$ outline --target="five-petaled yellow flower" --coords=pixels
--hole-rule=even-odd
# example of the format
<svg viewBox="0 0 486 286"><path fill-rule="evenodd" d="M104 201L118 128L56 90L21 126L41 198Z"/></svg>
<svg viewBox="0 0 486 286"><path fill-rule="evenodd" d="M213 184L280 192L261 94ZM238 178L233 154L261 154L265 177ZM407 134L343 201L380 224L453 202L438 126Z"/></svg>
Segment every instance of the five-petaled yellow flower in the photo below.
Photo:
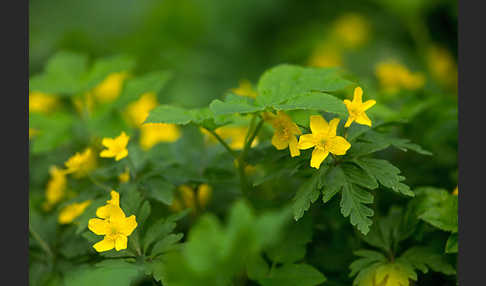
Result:
<svg viewBox="0 0 486 286"><path fill-rule="evenodd" d="M94 154L90 148L86 148L82 153L77 152L65 162L66 169L66 173L69 174L73 173L76 178L80 178L87 175L91 171L96 168L96 158Z"/></svg>
<svg viewBox="0 0 486 286"><path fill-rule="evenodd" d="M49 171L50 175L50 178L47 184L46 191L46 201L43 206L44 210L49 210L56 204L62 200L65 195L65 192L67 184L66 171L58 168L56 166L52 166Z"/></svg>
<svg viewBox="0 0 486 286"><path fill-rule="evenodd" d="M61 224L68 224L70 223L75 219L80 216L91 203L91 202L92 201L88 200L80 203L74 203L67 206L62 209L58 217L58 222Z"/></svg>
<svg viewBox="0 0 486 286"><path fill-rule="evenodd" d="M107 251L114 248L119 251L127 248L128 236L131 235L137 226L136 217L133 215L127 217L119 205L119 194L113 190L111 192L111 200L107 200L107 205L99 207L96 212L97 218L93 218L88 221L88 228L94 233L98 235L104 235L103 239L92 246L96 251L101 252Z"/></svg>
<svg viewBox="0 0 486 286"><path fill-rule="evenodd" d="M299 156L300 152L298 148L298 141L295 135L301 135L302 133L299 128L286 113L282 111L278 111L276 115L269 113L265 115L265 116L274 129L274 134L272 138L272 144L276 149L281 150L285 149L288 147L290 151L291 157Z"/></svg>
<svg viewBox="0 0 486 286"><path fill-rule="evenodd" d="M329 153L337 155L344 155L351 145L345 138L336 135L336 132L340 119L336 118L332 119L329 123L320 115L312 115L310 118L310 128L313 134L305 134L300 136L298 144L299 149L308 149L314 146L311 159L310 166L319 169L321 163L325 160Z"/></svg>
<svg viewBox="0 0 486 286"><path fill-rule="evenodd" d="M244 96L252 98L256 98L257 94L258 93L254 90L253 89L251 84L249 80L244 79L239 81L239 85L238 88L231 89L232 92L240 96Z"/></svg>
<svg viewBox="0 0 486 286"><path fill-rule="evenodd" d="M103 138L102 143L102 145L109 149L101 150L100 157L106 158L109 158L114 157L116 161L118 161L124 158L128 155L127 145L130 137L126 135L126 133L122 131L122 132L118 137L114 138Z"/></svg>
<svg viewBox="0 0 486 286"><path fill-rule="evenodd" d="M349 114L347 122L345 123L345 127L349 127L353 121L360 124L371 126L372 122L368 117L365 112L367 110L377 103L375 100L369 100L363 103L362 98L363 90L359 87L354 88L354 96L352 101L345 99L344 102L347 108Z"/></svg>

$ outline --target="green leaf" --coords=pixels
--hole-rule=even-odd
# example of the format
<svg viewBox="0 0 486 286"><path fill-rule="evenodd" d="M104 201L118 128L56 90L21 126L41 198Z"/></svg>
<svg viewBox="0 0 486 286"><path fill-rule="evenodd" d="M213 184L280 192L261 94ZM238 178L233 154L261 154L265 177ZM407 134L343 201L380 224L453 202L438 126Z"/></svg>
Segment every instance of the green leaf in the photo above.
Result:
<svg viewBox="0 0 486 286"><path fill-rule="evenodd" d="M275 109L280 110L299 110L297 109L323 111L331 113L339 114L344 116L346 113L346 109L343 101L329 94L320 92L310 92L289 99L282 103L274 106Z"/></svg>
<svg viewBox="0 0 486 286"><path fill-rule="evenodd" d="M350 216L350 221L353 226L355 226L365 235L369 232L372 221L369 217L373 216L374 212L372 209L365 205L373 202L373 196L368 192L362 189L357 186L350 183L346 183L343 187L342 192L342 198L340 203L341 211L344 217Z"/></svg>
<svg viewBox="0 0 486 286"><path fill-rule="evenodd" d="M148 228L143 238L143 251L146 253L151 244L153 243L157 240L161 238L166 236L174 230L176 226L175 222L171 220L163 218L161 218L155 222L150 226Z"/></svg>
<svg viewBox="0 0 486 286"><path fill-rule="evenodd" d="M169 206L173 203L174 192L176 187L172 184L161 177L157 176L158 177L153 177L149 178L144 182L146 186L146 192L148 197L156 200L165 204Z"/></svg>
<svg viewBox="0 0 486 286"><path fill-rule="evenodd" d="M160 105L152 110L147 118L144 123L169 123L181 125L185 125L191 122L193 118L188 110L178 107L166 105Z"/></svg>
<svg viewBox="0 0 486 286"><path fill-rule="evenodd" d="M411 150L423 155L432 155L432 153L428 151L423 149L418 145L410 142L410 140L406 139L393 137L371 130L371 131L364 133L361 139L370 142L382 145L385 144L389 144L405 152L408 150Z"/></svg>
<svg viewBox="0 0 486 286"><path fill-rule="evenodd" d="M155 71L147 74L130 79L127 80L125 84L121 94L112 105L113 108L120 108L124 106L133 101L137 100L142 94L151 92L156 94L160 92L172 76L170 72L166 71Z"/></svg>
<svg viewBox="0 0 486 286"><path fill-rule="evenodd" d="M375 178L370 175L367 171L352 164L343 163L341 166L342 170L344 173L348 182L364 187L370 189L375 189L379 186Z"/></svg>
<svg viewBox="0 0 486 286"><path fill-rule="evenodd" d="M427 273L429 268L434 271L442 273L446 275L452 275L456 273L454 269L448 262L446 258L443 254L436 252L433 248L416 246L409 249L402 254L399 259L404 260L408 262L415 268L419 270L424 273Z"/></svg>
<svg viewBox="0 0 486 286"><path fill-rule="evenodd" d="M165 237L161 240L155 243L152 249L151 254L152 257L159 255L168 251L172 250L183 237L183 233L179 233L177 234L170 234Z"/></svg>
<svg viewBox="0 0 486 286"><path fill-rule="evenodd" d="M351 277L356 275L359 272L369 267L378 262L382 263L388 260L386 258L382 253L376 251L368 250L362 249L364 250L358 250L354 252L355 255L360 257L360 258L352 262L349 267L350 267L351 272L349 276Z"/></svg>
<svg viewBox="0 0 486 286"><path fill-rule="evenodd" d="M246 266L248 278L252 280L258 280L266 276L268 276L267 275L269 271L269 267L267 263L263 258L261 255L256 255L251 258L248 261Z"/></svg>
<svg viewBox="0 0 486 286"><path fill-rule="evenodd" d="M318 180L319 180L320 173L316 172L311 178L304 182L298 190L294 197L292 206L295 220L299 220L310 207L311 203L314 203L318 198L320 193L317 187Z"/></svg>
<svg viewBox="0 0 486 286"><path fill-rule="evenodd" d="M251 98L230 94L229 93L223 101L216 99L212 101L209 107L213 111L215 115L222 115L238 113L243 114L247 113L251 113L263 110L264 107L256 106Z"/></svg>
<svg viewBox="0 0 486 286"><path fill-rule="evenodd" d="M378 142L356 142L352 143L350 148L348 152L346 153L345 157L348 158L355 158L371 154L385 149L389 147L391 145L387 142L380 141Z"/></svg>
<svg viewBox="0 0 486 286"><path fill-rule="evenodd" d="M326 281L325 276L316 269L310 265L306 264L286 264L281 267L275 269L270 273L269 277L261 279L258 282L263 286L292 286L296 285L303 286L311 286L318 285Z"/></svg>
<svg viewBox="0 0 486 286"><path fill-rule="evenodd" d="M144 227L144 224L151 212L151 206L149 201L147 200L145 200L139 209L136 216L138 225L141 227Z"/></svg>
<svg viewBox="0 0 486 286"><path fill-rule="evenodd" d="M132 70L135 65L135 61L131 57L124 55L118 55L109 57L96 60L96 61L87 73L83 77L83 85L85 89L89 89L93 88L98 84L104 80L107 76L113 73L122 72L128 72Z"/></svg>
<svg viewBox="0 0 486 286"><path fill-rule="evenodd" d="M343 187L346 183L346 179L345 175L343 171L340 167L333 167L327 172L325 174L322 185L322 190L323 200L324 204L334 197Z"/></svg>
<svg viewBox="0 0 486 286"><path fill-rule="evenodd" d="M414 196L414 194L407 185L403 184L402 182L405 178L399 175L401 171L396 167L387 161L378 159L368 158L357 158L354 162L358 164L360 167L366 171L384 186L391 189L396 192L409 196Z"/></svg>
<svg viewBox="0 0 486 286"><path fill-rule="evenodd" d="M445 249L445 253L457 253L458 251L458 234L456 233L451 233L446 243Z"/></svg>
<svg viewBox="0 0 486 286"><path fill-rule="evenodd" d="M334 68L318 68L304 67L293 65L283 64L266 71L261 77L258 84L258 95L256 99L257 104L267 107L272 107L292 98L304 95L314 91L323 92L328 92L343 89L353 83L341 77L338 70Z"/></svg>
<svg viewBox="0 0 486 286"><path fill-rule="evenodd" d="M72 138L72 126L74 119L71 114L63 113L55 113L48 116L37 113L29 113L29 128L33 128L39 131L39 132L34 138L30 140L31 150L32 154L38 154L48 152L69 142Z"/></svg>
<svg viewBox="0 0 486 286"><path fill-rule="evenodd" d="M458 201L457 196L451 194L445 190L433 188L422 188L416 190L418 203L417 210L418 218L430 224L435 227L445 231L449 231L455 233L458 231Z"/></svg>
<svg viewBox="0 0 486 286"><path fill-rule="evenodd" d="M84 266L75 268L75 270L67 273L64 280L64 285L69 286L103 285L109 285L130 286L132 282L133 282L142 276L143 272L135 264L119 261L118 263L109 265L109 264L91 267Z"/></svg>

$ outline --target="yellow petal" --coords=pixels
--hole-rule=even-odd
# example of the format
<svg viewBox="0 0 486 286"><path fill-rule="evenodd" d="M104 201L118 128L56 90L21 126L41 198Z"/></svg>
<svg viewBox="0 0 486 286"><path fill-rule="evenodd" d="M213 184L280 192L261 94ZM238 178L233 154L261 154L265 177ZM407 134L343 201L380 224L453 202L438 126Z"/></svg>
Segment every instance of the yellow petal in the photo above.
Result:
<svg viewBox="0 0 486 286"><path fill-rule="evenodd" d="M207 184L201 184L200 186L199 184L197 195L199 204L201 208L204 208L207 204L211 196L212 190L212 188Z"/></svg>
<svg viewBox="0 0 486 286"><path fill-rule="evenodd" d="M128 155L128 151L129 150L125 149L123 150L119 153L116 155L115 160L118 161L124 158Z"/></svg>
<svg viewBox="0 0 486 286"><path fill-rule="evenodd" d="M354 93L353 102L362 103L362 96L363 92L362 88L358 86L354 89Z"/></svg>
<svg viewBox="0 0 486 286"><path fill-rule="evenodd" d="M114 190L113 190L110 192L111 200L108 200L107 203L110 204L117 206L119 206L119 197L120 199L119 193Z"/></svg>
<svg viewBox="0 0 486 286"><path fill-rule="evenodd" d="M286 149L288 146L288 142L285 137L280 136L276 133L275 132L272 138L272 144L276 149L281 150Z"/></svg>
<svg viewBox="0 0 486 286"><path fill-rule="evenodd" d="M116 238L115 243L115 247L116 251L119 251L127 248L127 240L128 242L127 236L122 235L118 235Z"/></svg>
<svg viewBox="0 0 486 286"><path fill-rule="evenodd" d="M133 214L129 217L124 219L120 229L119 230L121 233L127 236L128 236L134 231L137 226L136 218Z"/></svg>
<svg viewBox="0 0 486 286"><path fill-rule="evenodd" d="M102 145L108 148L114 144L114 139L110 138L103 138L102 141Z"/></svg>
<svg viewBox="0 0 486 286"><path fill-rule="evenodd" d="M345 99L343 101L346 107L349 109L349 105L350 106L352 102L350 101L351 100Z"/></svg>
<svg viewBox="0 0 486 286"><path fill-rule="evenodd" d="M88 229L92 231L94 233L98 235L105 235L110 232L110 227L109 223L105 220L100 219L96 218L93 218L88 221Z"/></svg>
<svg viewBox="0 0 486 286"><path fill-rule="evenodd" d="M355 117L350 115L349 115L347 120L344 126L346 128L350 126L351 124L355 119Z"/></svg>
<svg viewBox="0 0 486 286"><path fill-rule="evenodd" d="M288 144L291 156L292 157L298 156L300 155L300 151L298 147L298 142L295 136L292 136L290 139L290 140L289 144Z"/></svg>
<svg viewBox="0 0 486 286"><path fill-rule="evenodd" d="M364 102L362 106L363 110L364 111L370 108L376 104L376 101L374 100L369 100L365 102Z"/></svg>
<svg viewBox="0 0 486 286"><path fill-rule="evenodd" d="M186 207L194 209L194 203L195 197L194 192L192 188L186 185L181 185L180 187L179 185L179 190L181 193L182 198L184 203Z"/></svg>
<svg viewBox="0 0 486 286"><path fill-rule="evenodd" d="M351 147L351 144L343 137L339 136L335 136L327 141L325 146L327 150L328 151L333 154L338 155L344 155L349 148Z"/></svg>
<svg viewBox="0 0 486 286"><path fill-rule="evenodd" d="M355 121L360 124L366 125L371 127L372 123L370 119L369 120L368 116L363 112L357 116Z"/></svg>
<svg viewBox="0 0 486 286"><path fill-rule="evenodd" d="M112 218L118 219L123 217L124 219L125 215L123 211L120 207L114 205L108 204L109 205L102 206L98 208L96 212L96 216L103 219Z"/></svg>
<svg viewBox="0 0 486 286"><path fill-rule="evenodd" d="M315 148L312 153L311 162L310 161L310 166L315 168L318 169L323 161L325 160L329 153L327 150L324 150L319 148Z"/></svg>
<svg viewBox="0 0 486 286"><path fill-rule="evenodd" d="M305 134L299 137L298 148L301 149L308 149L315 146L316 145L316 141L314 135L312 134Z"/></svg>
<svg viewBox="0 0 486 286"><path fill-rule="evenodd" d="M337 127L338 127L340 120L339 118L335 118L330 121L328 131L328 137L332 137L336 136Z"/></svg>
<svg viewBox="0 0 486 286"><path fill-rule="evenodd" d="M117 155L113 152L113 151L109 149L106 149L100 152L100 157L107 158L113 157Z"/></svg>
<svg viewBox="0 0 486 286"><path fill-rule="evenodd" d="M114 240L109 238L105 236L105 238L92 246L98 252L102 252L110 250L114 248L115 247L115 243Z"/></svg>
<svg viewBox="0 0 486 286"><path fill-rule="evenodd" d="M326 134L328 130L328 124L327 122L322 116L318 115L314 115L310 116L310 127L313 134L319 133L323 133Z"/></svg>

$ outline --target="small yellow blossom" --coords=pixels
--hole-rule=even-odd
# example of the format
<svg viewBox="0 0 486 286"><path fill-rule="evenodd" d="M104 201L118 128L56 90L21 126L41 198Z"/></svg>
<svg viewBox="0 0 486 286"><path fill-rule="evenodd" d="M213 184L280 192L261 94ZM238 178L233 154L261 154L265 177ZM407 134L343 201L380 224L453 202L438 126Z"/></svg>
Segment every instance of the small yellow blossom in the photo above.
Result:
<svg viewBox="0 0 486 286"><path fill-rule="evenodd" d="M371 128L372 122L368 117L365 112L367 110L377 103L375 100L369 100L363 103L362 100L363 90L359 87L354 88L354 96L352 101L345 99L344 102L347 108L349 114L347 122L345 123L345 127L349 127L352 122L356 121L356 123L370 126Z"/></svg>
<svg viewBox="0 0 486 286"><path fill-rule="evenodd" d="M61 224L68 224L70 223L75 219L80 216L91 203L91 202L92 201L88 200L80 203L74 203L67 206L62 209L58 217L58 222Z"/></svg>
<svg viewBox="0 0 486 286"><path fill-rule="evenodd" d="M142 94L138 100L132 103L128 106L126 110L126 114L131 124L137 127L141 126L149 114L150 111L155 108L158 104L157 98L155 93L150 92Z"/></svg>
<svg viewBox="0 0 486 286"><path fill-rule="evenodd" d="M381 85L385 91L391 92L395 92L403 88L410 90L416 90L423 87L425 83L425 77L420 73L412 73L405 67L394 60L389 60L378 63L375 68L375 73Z"/></svg>
<svg viewBox="0 0 486 286"><path fill-rule="evenodd" d="M140 144L143 150L148 150L155 145L161 142L174 142L179 139L181 135L178 126L174 124L158 123L146 123L141 126L140 132L141 130L140 137Z"/></svg>
<svg viewBox="0 0 486 286"><path fill-rule="evenodd" d="M322 46L318 46L312 54L309 60L309 64L310 66L319 67L337 67L342 65L342 56L338 49L323 47Z"/></svg>
<svg viewBox="0 0 486 286"><path fill-rule="evenodd" d="M442 84L453 87L456 87L458 78L457 65L454 59L448 50L442 47L432 45L427 54L427 63L433 77L437 80Z"/></svg>
<svg viewBox="0 0 486 286"><path fill-rule="evenodd" d="M207 184L200 184L196 191L188 185L182 185L177 188L178 192L179 190L180 197L175 197L172 204L169 208L173 211L179 211L185 208L191 208L193 212L196 212L196 203L198 208L204 209L208 203L211 197L212 192L212 188Z"/></svg>
<svg viewBox="0 0 486 286"><path fill-rule="evenodd" d="M273 126L274 130L274 134L272 138L272 144L276 149L281 150L289 148L291 157L299 156L300 152L298 148L298 141L296 135L301 135L302 133L299 128L286 113L282 111L278 111L276 115L269 113L264 116L268 118L267 121Z"/></svg>
<svg viewBox="0 0 486 286"><path fill-rule="evenodd" d="M307 134L300 136L298 144L299 149L308 149L314 146L311 159L310 166L319 169L321 163L325 160L329 153L337 155L344 155L351 145L345 138L336 135L337 129L340 119L336 118L332 119L329 123L320 115L312 115L310 118L310 127L312 134Z"/></svg>
<svg viewBox="0 0 486 286"><path fill-rule="evenodd" d="M29 128L29 139L31 139L36 136L39 132L39 130L33 128Z"/></svg>
<svg viewBox="0 0 486 286"><path fill-rule="evenodd" d="M253 89L251 84L250 81L246 80L247 79L243 79L239 81L239 85L238 88L231 89L232 92L240 96L244 96L252 98L256 98L257 94L258 93L254 90Z"/></svg>
<svg viewBox="0 0 486 286"><path fill-rule="evenodd" d="M457 187L453 190L452 194L457 196L458 194L458 186L455 186Z"/></svg>
<svg viewBox="0 0 486 286"><path fill-rule="evenodd" d="M64 198L67 185L67 181L66 174L65 170L60 169L55 166L52 166L49 171L50 175L50 179L49 180L46 187L46 201L43 206L45 210L50 210L53 206L59 202Z"/></svg>
<svg viewBox="0 0 486 286"><path fill-rule="evenodd" d="M43 93L39 92L30 92L29 95L29 112L47 113L53 110L59 103L57 98L53 95Z"/></svg>
<svg viewBox="0 0 486 286"><path fill-rule="evenodd" d="M248 131L248 127L244 126L224 126L218 128L214 130L216 134L220 136L224 141L229 141L229 145L232 149L236 150L240 150L244 148L246 135ZM258 140L259 139L255 138L251 146L252 148L258 144ZM216 142L216 140L213 136L209 134L210 141Z"/></svg>
<svg viewBox="0 0 486 286"><path fill-rule="evenodd" d="M88 221L88 228L97 235L104 235L104 239L93 245L93 247L96 251L101 252L108 251L114 248L119 251L127 248L128 238L136 228L137 224L135 214L127 217L119 205L119 195L114 189L111 193L112 200L107 201L107 205L101 207L97 209L96 216L99 218L93 218Z"/></svg>
<svg viewBox="0 0 486 286"><path fill-rule="evenodd" d="M85 176L89 173L96 168L96 158L91 148L87 148L81 153L77 152L64 163L67 169L66 172L68 174L74 173L73 174L76 178L80 178Z"/></svg>
<svg viewBox="0 0 486 286"><path fill-rule="evenodd" d="M123 72L118 73L113 73L109 75L97 86L92 90L93 95L95 96L98 101L105 103L110 102L116 99L120 95L122 88L124 80L127 78L128 74Z"/></svg>
<svg viewBox="0 0 486 286"><path fill-rule="evenodd" d="M126 168L124 172L120 174L119 174L118 178L120 183L125 183L129 181L130 179L130 173L128 168Z"/></svg>
<svg viewBox="0 0 486 286"><path fill-rule="evenodd" d="M333 31L339 42L340 42L346 47L350 48L354 48L359 46L363 44L368 40L370 27L366 19L360 15L355 13L348 13L343 15L334 22L334 29Z"/></svg>
<svg viewBox="0 0 486 286"><path fill-rule="evenodd" d="M107 158L109 158L114 157L116 161L118 161L124 158L128 155L127 145L130 137L126 135L126 133L122 131L122 132L118 137L114 138L103 138L102 143L102 145L109 149L105 149L100 152L100 157Z"/></svg>

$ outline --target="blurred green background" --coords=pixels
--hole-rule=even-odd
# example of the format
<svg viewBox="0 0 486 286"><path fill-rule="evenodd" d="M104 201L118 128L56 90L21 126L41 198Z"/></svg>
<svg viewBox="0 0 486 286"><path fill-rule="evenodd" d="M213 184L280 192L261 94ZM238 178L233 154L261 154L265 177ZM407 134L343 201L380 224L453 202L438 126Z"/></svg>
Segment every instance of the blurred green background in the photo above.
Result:
<svg viewBox="0 0 486 286"><path fill-rule="evenodd" d="M30 42L29 69L31 76L41 72L47 60L57 51L64 50L85 53L92 59L117 54L126 54L135 58L137 62L135 73L139 74L160 69L170 70L174 77L159 96L161 103L173 103L188 107L200 107L208 104L212 99L221 97L228 89L237 87L240 79L249 79L253 85L265 70L279 63L321 66L339 66L350 73L365 88L365 95L384 103L389 109L375 111L377 117L385 117L391 110L405 116L408 122L395 131L435 153L432 159L417 155L391 151L386 156L399 165L411 186L432 185L452 190L457 183L457 2L452 0L382 0L341 1L247 0L218 1L212 0L86 0L82 1L62 0L30 0ZM377 64L390 59L399 62L411 74L421 74L424 83L418 88L398 87L398 91L390 92L385 89L377 71ZM384 73L385 80L394 74L393 70Z"/></svg>

